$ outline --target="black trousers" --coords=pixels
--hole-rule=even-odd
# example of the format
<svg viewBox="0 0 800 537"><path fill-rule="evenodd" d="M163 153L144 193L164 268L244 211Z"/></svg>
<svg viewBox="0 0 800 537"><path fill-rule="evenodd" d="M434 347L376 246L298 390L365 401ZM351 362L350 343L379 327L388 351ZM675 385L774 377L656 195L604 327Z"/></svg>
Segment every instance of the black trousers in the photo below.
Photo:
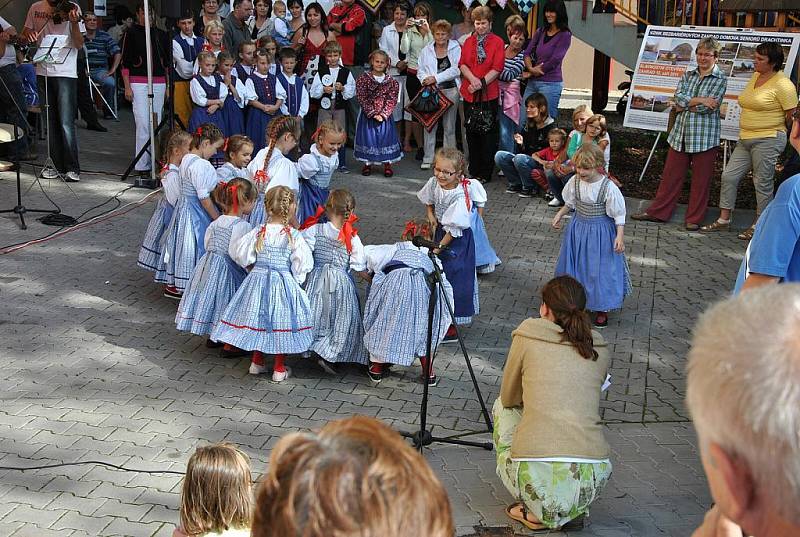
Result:
<svg viewBox="0 0 800 537"><path fill-rule="evenodd" d="M471 103L465 101L465 119L469 117L473 110L482 108L489 111L494 119L493 127L489 133L471 133L467 131L466 137L469 150L469 173L472 178L487 181L491 180L494 168L494 157L497 151L498 144L499 128L497 117L498 99L488 101Z"/></svg>

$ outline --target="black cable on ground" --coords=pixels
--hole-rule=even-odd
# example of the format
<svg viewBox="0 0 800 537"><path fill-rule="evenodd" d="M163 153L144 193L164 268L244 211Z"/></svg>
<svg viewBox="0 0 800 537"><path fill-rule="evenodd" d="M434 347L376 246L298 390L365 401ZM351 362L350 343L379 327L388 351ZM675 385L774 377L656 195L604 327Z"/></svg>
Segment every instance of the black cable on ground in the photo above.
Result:
<svg viewBox="0 0 800 537"><path fill-rule="evenodd" d="M82 461L58 463L26 467L10 466L0 466L0 471L29 471L65 467L85 465L99 465L109 467L117 470L129 472L151 474L160 474L185 475L185 472L170 470L155 470L137 469L129 468L102 461L88 460L90 461Z"/></svg>

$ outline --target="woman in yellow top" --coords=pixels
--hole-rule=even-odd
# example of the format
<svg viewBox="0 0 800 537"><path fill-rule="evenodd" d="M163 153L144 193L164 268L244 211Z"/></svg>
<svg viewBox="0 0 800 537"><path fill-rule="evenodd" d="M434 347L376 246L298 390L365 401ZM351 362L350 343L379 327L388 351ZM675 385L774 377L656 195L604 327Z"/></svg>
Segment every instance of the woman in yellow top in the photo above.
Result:
<svg viewBox="0 0 800 537"><path fill-rule="evenodd" d="M776 42L763 42L756 48L754 64L755 71L737 100L741 109L739 140L722 174L720 198L720 215L717 221L701 228L702 232L730 230L731 213L735 205L738 183L752 169L757 204L756 220L772 199L774 188L774 169L778 157L785 148L787 140L787 124L791 124L791 118L798 104L798 95L793 84L780 69L784 61L783 48ZM739 239L750 240L753 235L755 221L751 227L738 235Z"/></svg>

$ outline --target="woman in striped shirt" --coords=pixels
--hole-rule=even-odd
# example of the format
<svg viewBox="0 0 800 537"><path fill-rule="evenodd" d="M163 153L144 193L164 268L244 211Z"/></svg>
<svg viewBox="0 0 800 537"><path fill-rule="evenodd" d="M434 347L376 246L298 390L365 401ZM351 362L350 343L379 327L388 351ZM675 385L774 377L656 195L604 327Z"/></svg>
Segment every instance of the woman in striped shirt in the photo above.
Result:
<svg viewBox="0 0 800 537"><path fill-rule="evenodd" d="M498 114L500 127L499 151L514 152L514 134L519 131L518 125L519 121L521 97L520 90L520 77L524 69L524 56L523 47L525 40L525 21L518 15L512 15L505 21L505 27L509 43L505 49L503 70L499 76L500 84L500 93Z"/></svg>

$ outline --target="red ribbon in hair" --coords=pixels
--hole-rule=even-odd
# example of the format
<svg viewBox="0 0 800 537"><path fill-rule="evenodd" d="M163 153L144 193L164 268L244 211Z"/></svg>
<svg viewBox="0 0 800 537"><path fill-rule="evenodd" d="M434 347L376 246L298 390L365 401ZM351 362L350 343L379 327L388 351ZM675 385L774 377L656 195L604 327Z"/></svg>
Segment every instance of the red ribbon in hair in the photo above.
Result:
<svg viewBox="0 0 800 537"><path fill-rule="evenodd" d="M164 163L160 170L159 174L163 174L167 171L169 170L169 163L167 162L165 163Z"/></svg>
<svg viewBox="0 0 800 537"><path fill-rule="evenodd" d="M261 169L255 172L254 178L255 182L260 185L269 183L269 178L265 170Z"/></svg>
<svg viewBox="0 0 800 537"><path fill-rule="evenodd" d="M402 234L402 237L406 237L410 233L412 237L416 235L417 231L417 227L414 221L408 221L405 226L404 230Z"/></svg>
<svg viewBox="0 0 800 537"><path fill-rule="evenodd" d="M238 215L238 207L239 209L237 192L238 184L232 184L228 187L231 191L232 203L232 210L234 215Z"/></svg>
<svg viewBox="0 0 800 537"><path fill-rule="evenodd" d="M227 152L228 148L229 138L225 138L224 141L222 148L223 153L224 152Z"/></svg>
<svg viewBox="0 0 800 537"><path fill-rule="evenodd" d="M465 197L466 206L468 211L471 211L472 203L470 198L469 191L470 180L467 178L463 178L460 183L464 191Z"/></svg>
<svg viewBox="0 0 800 537"><path fill-rule="evenodd" d="M311 140L316 142L321 129L321 126L314 131L310 138Z"/></svg>
<svg viewBox="0 0 800 537"><path fill-rule="evenodd" d="M213 50L213 48L210 42L206 41L203 46L202 49L204 52L212 52Z"/></svg>
<svg viewBox="0 0 800 537"><path fill-rule="evenodd" d="M195 135L200 136L202 136L202 127L198 127L195 132Z"/></svg>
<svg viewBox="0 0 800 537"><path fill-rule="evenodd" d="M323 207L318 205L317 209L314 215L308 217L302 224L299 229L302 231L315 225L319 223L319 221L326 211Z"/></svg>
<svg viewBox="0 0 800 537"><path fill-rule="evenodd" d="M346 246L348 253L352 253L352 238L357 235L357 229L354 228L354 223L358 221L358 217L353 212L345 221L339 234L338 239L341 242Z"/></svg>

